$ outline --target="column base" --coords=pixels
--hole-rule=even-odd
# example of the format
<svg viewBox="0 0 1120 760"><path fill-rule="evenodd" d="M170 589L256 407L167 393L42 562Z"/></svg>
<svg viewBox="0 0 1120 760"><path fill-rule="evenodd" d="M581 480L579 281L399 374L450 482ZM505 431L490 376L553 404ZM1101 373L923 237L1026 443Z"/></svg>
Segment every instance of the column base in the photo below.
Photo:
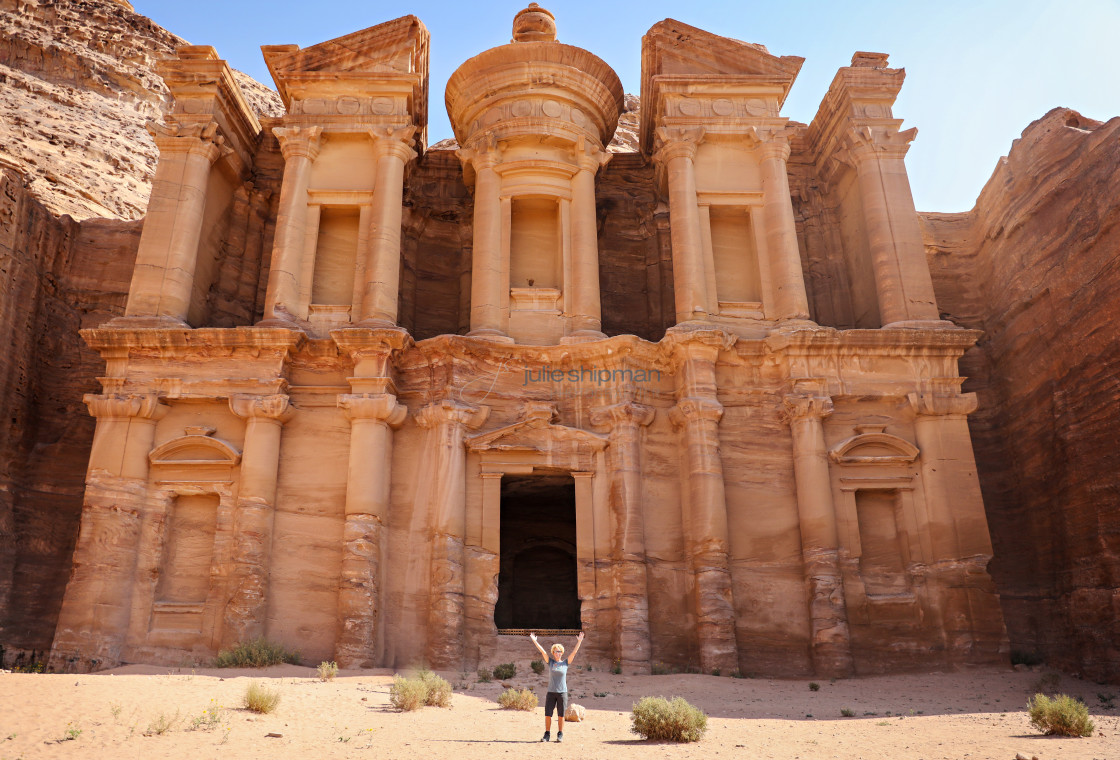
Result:
<svg viewBox="0 0 1120 760"><path fill-rule="evenodd" d="M560 344L565 345L594 342L608 338L603 332L596 330L579 330L560 338Z"/></svg>
<svg viewBox="0 0 1120 760"><path fill-rule="evenodd" d="M389 319L383 318L370 317L361 320L351 325L351 327L375 329L399 329L399 325L394 321Z"/></svg>
<svg viewBox="0 0 1120 760"><path fill-rule="evenodd" d="M500 343L507 343L511 344L516 343L514 339L501 331L494 328L480 328L469 331L465 336Z"/></svg>
<svg viewBox="0 0 1120 760"><path fill-rule="evenodd" d="M126 315L116 317L101 325L101 328L110 329L194 329L184 320L166 315L156 315L144 316L138 315L130 316Z"/></svg>

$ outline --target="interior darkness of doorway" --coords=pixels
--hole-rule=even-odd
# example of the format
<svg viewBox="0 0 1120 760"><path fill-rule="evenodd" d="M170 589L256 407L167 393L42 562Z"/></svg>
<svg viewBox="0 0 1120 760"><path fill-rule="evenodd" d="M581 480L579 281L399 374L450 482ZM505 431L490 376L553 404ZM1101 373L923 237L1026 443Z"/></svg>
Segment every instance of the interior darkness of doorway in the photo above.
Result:
<svg viewBox="0 0 1120 760"><path fill-rule="evenodd" d="M498 628L580 628L580 602L577 591L575 490L573 478L566 474L535 474L528 476L506 476L502 478L500 516L500 550L499 595L495 610L495 622Z"/></svg>

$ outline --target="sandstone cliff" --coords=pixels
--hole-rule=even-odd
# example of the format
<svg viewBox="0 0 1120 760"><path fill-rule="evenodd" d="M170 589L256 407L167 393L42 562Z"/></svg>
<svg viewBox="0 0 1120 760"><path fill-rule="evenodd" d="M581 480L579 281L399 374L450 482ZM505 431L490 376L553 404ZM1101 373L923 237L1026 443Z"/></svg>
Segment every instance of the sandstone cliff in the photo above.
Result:
<svg viewBox="0 0 1120 760"><path fill-rule="evenodd" d="M941 311L959 325L985 330L985 337L962 361L962 373L971 377L964 389L978 392L981 406L969 420L995 552L990 570L1000 591L1012 649L1040 655L1050 664L1103 680L1120 680L1120 454L1115 445L1120 379L1120 347L1110 326L1120 302L1120 206L1115 199L1120 180L1120 118L1101 124L1059 107L1030 125L998 166L970 213L922 215L927 249Z"/></svg>
<svg viewBox="0 0 1120 760"><path fill-rule="evenodd" d="M51 212L82 219L94 216L139 219L144 213L157 157L154 143L144 126L169 103L169 93L154 68L156 62L186 42L123 4L109 0L0 0L0 114L0 156L25 172L33 192ZM282 108L277 94L244 74L238 78L251 106L264 116L279 113Z"/></svg>

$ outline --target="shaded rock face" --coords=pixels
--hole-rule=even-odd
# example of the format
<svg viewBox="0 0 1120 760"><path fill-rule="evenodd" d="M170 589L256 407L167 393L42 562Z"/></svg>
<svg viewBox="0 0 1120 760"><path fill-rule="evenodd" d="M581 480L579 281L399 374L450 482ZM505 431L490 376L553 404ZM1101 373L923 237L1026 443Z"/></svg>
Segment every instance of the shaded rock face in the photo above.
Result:
<svg viewBox="0 0 1120 760"><path fill-rule="evenodd" d="M69 214L78 220L94 216L137 219L144 215L157 156L156 146L144 126L170 104L169 92L154 69L156 62L187 42L122 4L108 0L0 0L0 113L0 155L24 171L37 198L54 214ZM237 77L251 107L263 116L281 112L278 95L243 74Z"/></svg>
<svg viewBox="0 0 1120 760"><path fill-rule="evenodd" d="M1120 393L1120 348L1109 326L1120 300L1117 253L1120 248L1120 208L1115 199L1120 180L1120 118L1101 124L1067 109L1055 109L1028 127L989 180L971 213L923 215L924 233L940 309L961 326L985 330L985 337L962 359L962 374L970 377L964 388L979 393L979 409L969 420L995 552L989 569L998 587L1012 649L1038 654L1050 664L1102 680L1120 680L1120 453L1116 448L1116 401Z"/></svg>

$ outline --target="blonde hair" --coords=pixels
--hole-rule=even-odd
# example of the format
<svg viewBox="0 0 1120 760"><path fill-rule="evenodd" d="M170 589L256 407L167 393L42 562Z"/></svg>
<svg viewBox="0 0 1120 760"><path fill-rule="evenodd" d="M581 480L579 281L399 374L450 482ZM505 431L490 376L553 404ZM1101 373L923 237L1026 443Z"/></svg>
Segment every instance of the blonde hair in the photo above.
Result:
<svg viewBox="0 0 1120 760"><path fill-rule="evenodd" d="M550 649L550 652L554 652L558 649L562 655L564 653L565 649L563 645L559 643L554 643Z"/></svg>

